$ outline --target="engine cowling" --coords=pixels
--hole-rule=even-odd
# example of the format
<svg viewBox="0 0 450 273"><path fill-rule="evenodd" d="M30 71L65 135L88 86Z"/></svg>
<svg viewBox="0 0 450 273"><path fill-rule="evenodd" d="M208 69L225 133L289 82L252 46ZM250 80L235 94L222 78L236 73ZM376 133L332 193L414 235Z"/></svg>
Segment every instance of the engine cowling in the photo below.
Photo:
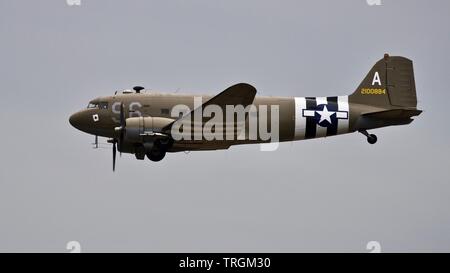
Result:
<svg viewBox="0 0 450 273"><path fill-rule="evenodd" d="M161 129L168 125L174 121L174 119L167 118L161 117L132 117L126 119L125 139L130 142L141 143L145 142L145 138L161 135Z"/></svg>

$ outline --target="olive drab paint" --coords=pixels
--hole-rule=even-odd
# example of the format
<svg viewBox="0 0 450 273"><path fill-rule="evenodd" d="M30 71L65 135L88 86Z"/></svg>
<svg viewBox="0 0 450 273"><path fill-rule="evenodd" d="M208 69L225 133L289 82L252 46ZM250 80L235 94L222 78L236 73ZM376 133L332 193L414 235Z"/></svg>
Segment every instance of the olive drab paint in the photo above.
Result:
<svg viewBox="0 0 450 273"><path fill-rule="evenodd" d="M142 87L136 86L133 91L116 92L113 96L101 97L92 100L87 108L70 116L70 123L78 129L92 135L106 137L113 146L113 157L115 162L116 149L123 153L135 154L137 159L144 159L146 155L152 161L162 160L167 152L171 152L228 149L232 145L281 142L326 137L355 132L360 132L366 136L369 143L374 144L378 139L366 130L389 126L409 124L413 121L412 117L417 116L422 112L417 109L417 100L412 60L403 57L386 55L375 64L354 92L349 95L325 97L272 97L256 96L256 88L246 83L237 84L214 96L204 96L170 93L145 92Z"/></svg>

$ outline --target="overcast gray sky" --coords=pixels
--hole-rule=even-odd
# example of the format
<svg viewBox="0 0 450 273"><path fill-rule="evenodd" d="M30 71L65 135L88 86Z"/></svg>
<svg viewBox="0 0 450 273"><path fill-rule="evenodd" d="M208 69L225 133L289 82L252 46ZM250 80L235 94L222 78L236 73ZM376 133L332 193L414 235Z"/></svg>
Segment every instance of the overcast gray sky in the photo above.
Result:
<svg viewBox="0 0 450 273"><path fill-rule="evenodd" d="M366 252L367 241L380 241L383 251L450 251L450 186L448 105L449 96L450 1L382 0L382 6L369 6L365 0L275 1L162 0L156 1L81 0L81 6L68 6L65 0L32 1L16 0L0 0L0 112L2 148L0 152L0 251L64 252L67 241L80 241L83 251L147 251L151 252L212 251L302 252L307 251ZM413 59L420 108L425 111L412 125L374 130L379 140L376 145L369 145L361 134L355 134L282 144L277 152L260 152L258 145L233 147L226 151L169 154L162 162L138 161L131 155L124 154L117 164L118 171L112 173L111 149L92 150L93 137L71 128L67 120L70 114L86 106L90 99L136 85L155 90L216 94L236 82L249 82L257 88L260 95L295 96L322 96L351 94L374 63L386 52Z"/></svg>

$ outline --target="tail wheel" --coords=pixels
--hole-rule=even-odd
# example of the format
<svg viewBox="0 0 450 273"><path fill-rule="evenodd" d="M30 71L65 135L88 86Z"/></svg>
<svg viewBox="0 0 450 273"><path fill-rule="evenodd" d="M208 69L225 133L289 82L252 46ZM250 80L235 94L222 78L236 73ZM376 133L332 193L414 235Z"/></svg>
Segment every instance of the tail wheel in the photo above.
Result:
<svg viewBox="0 0 450 273"><path fill-rule="evenodd" d="M377 136L373 134L370 134L366 131L368 130L359 130L359 132L365 136L366 136L367 140L369 144L375 144L377 141Z"/></svg>
<svg viewBox="0 0 450 273"><path fill-rule="evenodd" d="M367 139L368 143L373 144L375 144L377 141L377 136L373 134L371 134L367 136Z"/></svg>

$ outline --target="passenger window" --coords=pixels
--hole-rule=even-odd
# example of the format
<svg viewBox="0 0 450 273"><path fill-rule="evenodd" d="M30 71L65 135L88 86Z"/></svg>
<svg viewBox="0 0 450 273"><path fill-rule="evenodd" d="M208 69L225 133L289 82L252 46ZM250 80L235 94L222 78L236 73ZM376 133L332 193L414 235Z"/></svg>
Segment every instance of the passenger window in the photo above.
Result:
<svg viewBox="0 0 450 273"><path fill-rule="evenodd" d="M169 115L169 109L165 108L164 108L162 109L161 110L161 114L165 115Z"/></svg>

